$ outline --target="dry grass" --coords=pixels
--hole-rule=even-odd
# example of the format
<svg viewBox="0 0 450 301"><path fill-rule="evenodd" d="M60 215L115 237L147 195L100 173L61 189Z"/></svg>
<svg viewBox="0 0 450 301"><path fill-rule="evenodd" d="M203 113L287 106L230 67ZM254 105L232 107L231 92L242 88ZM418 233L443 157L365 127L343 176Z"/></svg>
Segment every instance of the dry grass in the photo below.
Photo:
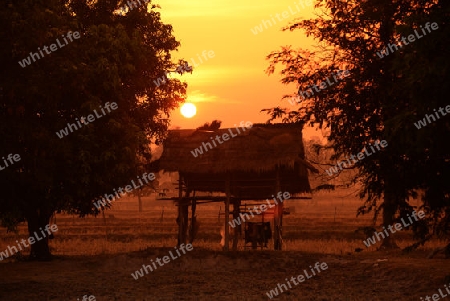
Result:
<svg viewBox="0 0 450 301"><path fill-rule="evenodd" d="M329 263L329 270L316 277L282 294L277 300L415 300L433 293L449 280L450 261L438 258L433 260L424 259L430 250L445 243L435 240L409 254L403 254L399 251L375 251L379 244L367 249L363 243L364 234L356 231L359 227L372 226L373 222L370 216L356 217L356 209L362 202L345 191L325 192L315 195L314 200L288 201L286 206L293 208L293 213L283 219L284 252L244 249L244 243L240 241L239 252L221 253L219 230L223 223L224 215L219 216L220 203L197 206L197 219L200 223L200 230L191 252L137 281L133 280L130 274L157 257L166 255L176 244L176 208L172 203L144 199L144 212L138 213L137 199L121 199L102 217L79 218L67 215L57 215L58 230L50 244L56 260L50 263L18 262L0 265L0 300L75 300L86 294L96 295L97 300L267 300L266 292L289 277L298 275L304 269L318 261ZM18 239L27 238L26 227L21 225L18 235L10 233L0 235L0 250L4 250ZM413 242L410 230L395 234L397 244L402 248ZM389 259L380 263L376 259ZM354 251L359 248L363 250L359 253Z"/></svg>
<svg viewBox="0 0 450 301"><path fill-rule="evenodd" d="M156 201L149 198L144 198L144 212L139 214L137 200L133 198L123 198L114 203L112 210L107 210L103 219L102 215L82 219L75 216L61 214L56 217L59 230L50 244L54 255L94 255L123 253L142 250L151 247L170 247L176 244L177 225L175 221L177 212L175 206L169 201ZM361 216L356 219L356 208L361 205L361 201L354 196L348 196L348 190L338 190L331 192L322 192L315 194L313 200L288 200L286 206L292 209L293 213L284 217L283 225L284 249L290 251L314 252L318 253L339 255L351 253L358 248L370 251L375 251L379 244L367 248L362 242L365 238L364 234L356 231L359 227L373 226L372 216ZM194 245L200 248L220 251L220 229L224 221L223 214L219 216L219 211L223 212L223 204L201 204L197 209L197 220L200 224L199 233ZM8 245L14 245L16 240L28 237L26 225L21 225L19 229L19 234L9 233L1 233L0 251L6 249ZM411 231L405 231L395 235L397 244L403 248L413 243ZM430 250L445 243L434 239L423 248ZM238 250L244 250L244 245L242 239L238 246ZM269 249L273 249L273 245L269 245Z"/></svg>

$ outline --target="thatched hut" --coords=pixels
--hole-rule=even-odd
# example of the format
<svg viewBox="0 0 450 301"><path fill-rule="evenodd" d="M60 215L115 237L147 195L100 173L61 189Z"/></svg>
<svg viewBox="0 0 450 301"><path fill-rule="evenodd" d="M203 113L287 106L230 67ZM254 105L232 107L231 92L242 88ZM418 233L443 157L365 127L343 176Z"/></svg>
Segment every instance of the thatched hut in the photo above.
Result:
<svg viewBox="0 0 450 301"><path fill-rule="evenodd" d="M192 205L193 217L198 202L220 201L225 203L225 250L228 250L228 224L230 212L229 205L233 204L233 217L238 217L241 201L252 200L265 200L281 191L288 192L292 195L291 199L299 199L298 194L311 192L308 177L308 170L316 172L315 168L305 160L304 149L302 141L302 124L256 124L249 128L243 127L211 131L199 130L170 130L168 136L163 145L163 153L157 163L159 169L179 173L179 197L174 199L179 207L179 214L178 219L179 229L178 244L185 243L187 235L188 206ZM283 203L276 205L274 224L274 243L275 249L281 249L281 234ZM195 192L221 192L224 196L195 196ZM232 248L237 247L237 234L236 230ZM221 142L216 137L224 137ZM225 141L226 135L230 137Z"/></svg>

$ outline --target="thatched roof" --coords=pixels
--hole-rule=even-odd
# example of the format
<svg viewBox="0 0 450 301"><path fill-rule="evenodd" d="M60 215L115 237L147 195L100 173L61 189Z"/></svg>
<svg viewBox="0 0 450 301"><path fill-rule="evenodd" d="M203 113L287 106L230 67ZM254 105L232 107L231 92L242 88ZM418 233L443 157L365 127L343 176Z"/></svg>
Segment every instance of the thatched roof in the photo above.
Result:
<svg viewBox="0 0 450 301"><path fill-rule="evenodd" d="M167 139L165 140L163 153L160 159L160 168L169 171L175 171L199 173L220 173L233 171L250 172L261 172L275 170L277 165L287 166L292 168L296 162L312 170L316 169L304 160L304 150L300 125L282 124L269 125L265 124L256 124L245 132L240 128L241 133L220 144L216 139L216 148L212 142L211 137L221 136L225 134L230 134L230 130L236 135L236 128L222 129L214 131L194 130L190 129L182 130L170 130ZM196 148L202 148L204 152L196 157L192 154ZM203 147L208 142L214 147L205 151Z"/></svg>
<svg viewBox="0 0 450 301"><path fill-rule="evenodd" d="M309 186L307 169L314 171L317 170L304 159L304 149L302 141L302 125L282 124L269 125L265 124L256 124L252 128L243 131L241 127L238 135L236 128L226 129L220 129L215 131L193 130L170 130L168 136L163 145L164 150L161 157L158 161L159 168L168 171L178 171L188 178L190 185L199 191L223 191L223 180L230 175L234 184L233 193L242 195L257 194L267 195L270 190L273 194L273 189L263 189L257 188L249 189L249 181L262 183L270 178L270 183L267 187L273 186L273 178L279 169L281 186L293 193L310 191ZM215 147L211 138L220 137L224 134L230 134L230 130L235 136L221 144L215 140ZM203 149L203 154L192 155L196 149ZM204 147L208 141L212 147L205 151Z"/></svg>

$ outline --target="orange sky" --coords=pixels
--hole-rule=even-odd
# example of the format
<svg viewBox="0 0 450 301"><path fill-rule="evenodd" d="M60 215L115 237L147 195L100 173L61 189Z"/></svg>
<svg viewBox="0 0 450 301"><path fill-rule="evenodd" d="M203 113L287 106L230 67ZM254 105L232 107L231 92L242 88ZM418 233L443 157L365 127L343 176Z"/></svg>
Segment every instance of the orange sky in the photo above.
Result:
<svg viewBox="0 0 450 301"><path fill-rule="evenodd" d="M281 85L279 68L276 74L269 77L264 71L268 66L267 55L285 45L310 48L314 42L300 31L288 32L281 32L281 28L287 25L296 18L313 18L313 4L305 0L225 0L156 0L155 3L162 5L160 11L163 22L172 24L174 28L174 35L181 43L179 51L173 53L174 61L182 58L197 66L192 75L188 73L182 76L180 80L188 82L188 95L187 102L193 102L197 107L197 115L189 119L182 116L178 109L172 113L172 127L195 128L205 123L217 119L222 121L222 127L230 127L243 121L258 123L267 122L267 114L260 113L261 109L277 106L292 107L286 100L280 100L284 94L295 93L297 87L293 84L289 86ZM304 136L320 136L320 132L315 132L308 128ZM255 34L251 31L257 26L262 26L262 31ZM214 58L207 57L209 50L214 52ZM266 22L266 26L261 25L263 19L271 22ZM206 50L206 60L201 54ZM201 64L198 55L203 60Z"/></svg>

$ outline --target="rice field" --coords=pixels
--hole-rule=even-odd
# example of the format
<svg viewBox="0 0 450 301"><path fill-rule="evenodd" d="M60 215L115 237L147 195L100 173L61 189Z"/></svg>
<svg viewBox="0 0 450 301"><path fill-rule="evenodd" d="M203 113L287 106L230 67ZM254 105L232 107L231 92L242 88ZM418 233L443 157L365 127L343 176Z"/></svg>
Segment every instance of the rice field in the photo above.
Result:
<svg viewBox="0 0 450 301"><path fill-rule="evenodd" d="M292 276L296 276L303 270L319 261L328 263L329 269L310 279L281 293L275 300L417 300L437 290L450 282L450 262L439 255L434 259L426 259L427 254L437 246L443 246L445 242L435 240L413 252L405 254L399 250L389 251L377 251L379 243L368 248L362 243L366 236L359 228L375 226L371 216L356 217L356 210L362 203L350 189L340 189L332 192L323 191L313 195L313 200L286 200L285 207L290 207L290 214L283 217L283 251L273 251L273 241L269 241L268 248L253 250L246 248L242 236L238 245L238 252L222 252L220 230L224 223L223 204L213 203L197 205L197 220L200 225L198 234L193 243L194 250L135 281L131 274L152 260L165 255L175 247L177 241L176 206L170 201L161 201L151 197L143 198L143 211L139 212L137 198L123 198L116 201L111 209L96 217L79 218L71 215L59 214L55 218L59 229L50 244L55 260L51 262L27 262L16 256L0 261L0 300L81 300L84 295L93 295L98 300L269 300L267 293ZM18 234L1 232L0 252L19 239L27 238L26 225L20 225ZM405 247L412 243L412 232L403 231L394 235L398 246ZM378 228L381 221L375 221Z"/></svg>

